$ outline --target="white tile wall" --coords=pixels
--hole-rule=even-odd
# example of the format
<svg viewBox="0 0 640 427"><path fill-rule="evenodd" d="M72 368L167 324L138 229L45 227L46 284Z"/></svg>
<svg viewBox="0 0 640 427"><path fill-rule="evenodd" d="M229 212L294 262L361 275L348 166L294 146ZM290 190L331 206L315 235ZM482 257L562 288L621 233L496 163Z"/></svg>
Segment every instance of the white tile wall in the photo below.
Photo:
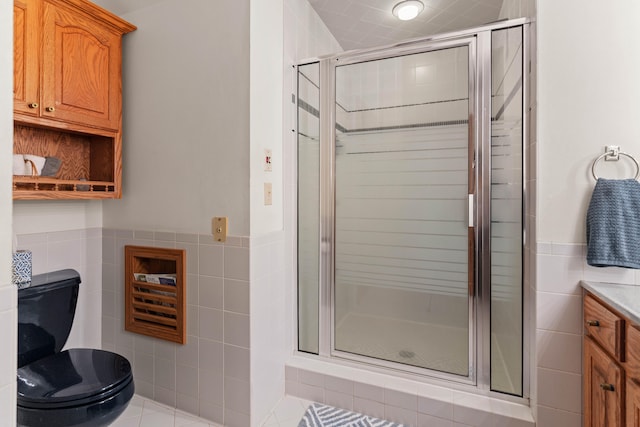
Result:
<svg viewBox="0 0 640 427"><path fill-rule="evenodd" d="M108 311L113 311L114 307L107 291L107 305L102 304L103 295L102 282L102 231L98 228L82 229L43 233L21 234L17 235L17 249L32 250L33 274L38 274L68 268L75 269L80 274L81 280L79 295L73 326L65 348L83 347L98 348L102 347L101 336L101 314L103 307Z"/></svg>
<svg viewBox="0 0 640 427"><path fill-rule="evenodd" d="M534 423L528 406L489 398L440 386L425 384L381 374L376 374L358 369L296 357L289 361L285 371L287 394L307 400L319 402L412 426L452 426L463 425L483 427L533 427Z"/></svg>
<svg viewBox="0 0 640 427"><path fill-rule="evenodd" d="M213 241L212 236L161 231L104 229L102 234L103 262L103 296L102 339L104 348L126 355L133 364L137 394L226 426L245 427L249 425L250 406L249 391L250 370L249 291L249 238L230 236L224 244ZM124 246L129 244L158 247L185 248L187 253L187 344L181 345L124 331Z"/></svg>
<svg viewBox="0 0 640 427"><path fill-rule="evenodd" d="M534 364L536 389L532 391L532 398L535 394L538 421L540 426L560 425L570 427L578 427L582 425L582 294L582 289L578 283L582 280L640 285L640 281L633 270L614 268L596 268L587 265L585 260L586 246L579 244L561 244L553 242L538 242L536 249L536 308L535 313L536 329L536 350Z"/></svg>
<svg viewBox="0 0 640 427"><path fill-rule="evenodd" d="M250 301L251 315L250 319L251 339L251 425L258 426L269 416L270 411L284 395L285 383L284 363L290 353L288 341L289 328L286 295L287 288L285 284L284 275L286 263L285 259L284 232L280 231L251 239L251 260Z"/></svg>
<svg viewBox="0 0 640 427"><path fill-rule="evenodd" d="M15 285L9 284L7 285L0 285L0 324L4 326L0 330L0 341L5 349L0 356L0 425L9 427L15 425L16 390L15 369L17 362L16 350L17 334L17 313L16 309L17 301L17 294Z"/></svg>

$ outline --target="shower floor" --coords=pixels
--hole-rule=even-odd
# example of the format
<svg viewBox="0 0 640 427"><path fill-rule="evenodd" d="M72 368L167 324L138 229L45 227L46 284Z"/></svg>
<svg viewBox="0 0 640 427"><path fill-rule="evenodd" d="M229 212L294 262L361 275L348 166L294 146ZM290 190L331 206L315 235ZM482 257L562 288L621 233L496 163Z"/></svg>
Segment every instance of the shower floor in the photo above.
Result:
<svg viewBox="0 0 640 427"><path fill-rule="evenodd" d="M437 324L416 322L399 319L353 313L348 313L336 327L335 344L336 350L434 370L467 376L469 367L468 356L468 331L464 329Z"/></svg>
<svg viewBox="0 0 640 427"><path fill-rule="evenodd" d="M469 364L468 357L468 333L467 329L432 323L425 323L354 313L348 313L337 326L335 336L336 350L438 371L467 376ZM506 373L493 372L492 380L494 387L498 386L502 389L511 389L512 385L511 380ZM492 356L497 364L505 364L499 349Z"/></svg>

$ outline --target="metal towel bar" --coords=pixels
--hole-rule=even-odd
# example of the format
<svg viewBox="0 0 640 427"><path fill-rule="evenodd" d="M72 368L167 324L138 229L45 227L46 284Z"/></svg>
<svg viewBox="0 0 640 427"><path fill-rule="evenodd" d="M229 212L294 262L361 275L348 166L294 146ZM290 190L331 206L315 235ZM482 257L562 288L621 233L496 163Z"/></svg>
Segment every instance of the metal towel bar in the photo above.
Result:
<svg viewBox="0 0 640 427"><path fill-rule="evenodd" d="M596 158L593 163L591 169L592 175L597 182L598 178L595 172L596 165L600 160L605 159L605 161L615 161L619 160L619 155L625 156L632 160L636 167L636 174L634 178L637 180L640 176L640 165L638 161L631 155L627 153L620 151L620 147L611 145L609 146L605 146L605 153Z"/></svg>

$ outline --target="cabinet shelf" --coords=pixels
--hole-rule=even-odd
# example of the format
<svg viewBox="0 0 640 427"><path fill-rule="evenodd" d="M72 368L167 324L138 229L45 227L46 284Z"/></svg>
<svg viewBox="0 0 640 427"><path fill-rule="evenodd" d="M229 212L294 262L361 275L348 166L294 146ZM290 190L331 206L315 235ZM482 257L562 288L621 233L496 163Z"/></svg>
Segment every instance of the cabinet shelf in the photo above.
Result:
<svg viewBox="0 0 640 427"><path fill-rule="evenodd" d="M53 176L31 176L17 175L13 176L13 198L17 200L50 199L100 199L121 197L120 179L121 175L121 147L119 134L95 135L78 132L60 132L59 130L42 127L33 127L14 123L14 154L30 154L43 157L55 157L61 160L60 170Z"/></svg>
<svg viewBox="0 0 640 427"><path fill-rule="evenodd" d="M52 178L21 176L14 176L13 183L14 199L19 200L39 199L48 198L54 199L69 198L76 199L113 198L115 194L115 186L114 182L92 181L68 180Z"/></svg>

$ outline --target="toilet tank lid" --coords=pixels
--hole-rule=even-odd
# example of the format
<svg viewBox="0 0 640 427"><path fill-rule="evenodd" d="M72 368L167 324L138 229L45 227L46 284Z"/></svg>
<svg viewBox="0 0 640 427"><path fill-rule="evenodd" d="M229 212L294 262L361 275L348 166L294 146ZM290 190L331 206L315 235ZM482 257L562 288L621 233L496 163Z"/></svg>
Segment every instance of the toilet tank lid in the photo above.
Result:
<svg viewBox="0 0 640 427"><path fill-rule="evenodd" d="M51 272L35 275L32 276L31 282L18 285L21 294L24 294L28 288L36 292L39 286L61 284L70 282L74 284L78 284L82 282L79 273L73 269L64 269Z"/></svg>

